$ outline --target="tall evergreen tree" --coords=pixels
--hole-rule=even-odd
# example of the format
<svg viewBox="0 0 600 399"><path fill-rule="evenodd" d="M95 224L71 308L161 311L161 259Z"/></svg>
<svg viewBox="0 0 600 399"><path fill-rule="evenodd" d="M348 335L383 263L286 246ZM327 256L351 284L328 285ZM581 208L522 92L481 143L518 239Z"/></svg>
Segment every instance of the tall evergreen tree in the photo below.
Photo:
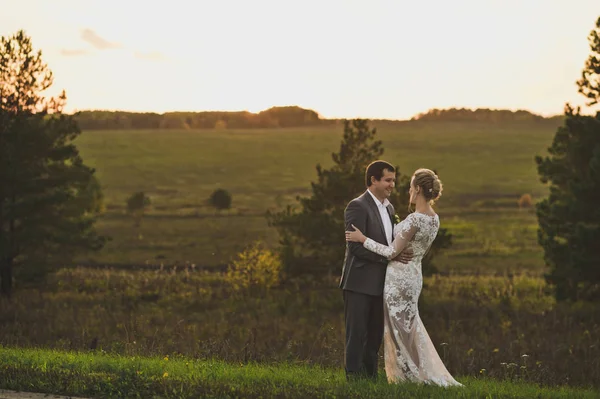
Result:
<svg viewBox="0 0 600 399"><path fill-rule="evenodd" d="M311 183L312 193L311 197L297 197L299 209L290 205L284 211L267 214L270 225L275 227L279 233L284 271L290 275L307 274L321 275L325 273L338 273L341 269L344 255L345 243L343 235L344 229L344 211L349 201L365 191L365 170L369 163L382 157L384 151L381 140L376 140L376 128L370 129L366 120L357 119L350 121L344 121L344 132L339 152L332 154L333 166L329 169L324 169L319 163L316 167L318 181ZM402 175L397 167L397 187L389 199L401 219L408 214L410 175ZM451 236L445 229L441 229L430 252L425 259L424 268L428 271L432 271L433 267L431 262L436 252L451 244Z"/></svg>
<svg viewBox="0 0 600 399"><path fill-rule="evenodd" d="M102 194L93 170L84 164L73 142L80 132L72 117L62 113L66 99L65 92L55 98L45 98L42 93L53 84L52 73L42 60L41 51L34 52L30 39L22 30L10 37L1 37L0 45L0 294L10 297L15 280L22 282L36 280L44 276L48 270L69 260L80 249L100 249L105 241L95 231L93 226L102 203Z"/></svg>
<svg viewBox="0 0 600 399"><path fill-rule="evenodd" d="M550 156L535 156L538 172L543 183L549 183L549 196L537 205L537 213L539 224L538 239L544 250L544 258L550 270L546 277L548 281L556 286L556 296L558 300L570 300L600 298L600 116L600 112L594 116L582 115L579 109L574 109L567 104L565 108L565 121L563 126L559 128L548 151ZM600 17L589 37L590 47L592 53L586 63L581 78L577 83L579 90L589 101L589 105L597 104L600 98Z"/></svg>
<svg viewBox="0 0 600 399"><path fill-rule="evenodd" d="M596 26L590 33L588 37L591 53L586 62L583 70L581 79L577 83L579 89L579 93L583 94L588 100L588 105L597 105L600 101L600 16L596 22Z"/></svg>

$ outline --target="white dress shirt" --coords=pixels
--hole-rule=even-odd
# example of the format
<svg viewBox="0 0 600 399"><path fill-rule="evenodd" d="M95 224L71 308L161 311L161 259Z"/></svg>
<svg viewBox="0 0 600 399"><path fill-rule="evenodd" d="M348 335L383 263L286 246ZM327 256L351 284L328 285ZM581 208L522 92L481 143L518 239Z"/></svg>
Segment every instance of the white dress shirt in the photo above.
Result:
<svg viewBox="0 0 600 399"><path fill-rule="evenodd" d="M390 204L389 200L386 198L383 203L378 199L375 196L370 190L367 190L372 197L376 204L378 208L383 224L386 235L386 239L389 246L392 241L393 229L392 222L391 222L389 213L387 208Z"/></svg>

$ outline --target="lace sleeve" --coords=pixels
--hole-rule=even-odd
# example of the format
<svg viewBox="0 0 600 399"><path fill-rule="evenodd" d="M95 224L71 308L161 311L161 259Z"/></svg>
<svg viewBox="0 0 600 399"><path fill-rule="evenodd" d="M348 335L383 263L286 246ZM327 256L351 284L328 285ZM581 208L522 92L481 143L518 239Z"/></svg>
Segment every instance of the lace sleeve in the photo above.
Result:
<svg viewBox="0 0 600 399"><path fill-rule="evenodd" d="M377 242L369 238L368 237L362 245L368 250L390 259L392 259L404 250L417 231L417 224L412 214L404 220L398 226L399 230L393 242L388 246Z"/></svg>

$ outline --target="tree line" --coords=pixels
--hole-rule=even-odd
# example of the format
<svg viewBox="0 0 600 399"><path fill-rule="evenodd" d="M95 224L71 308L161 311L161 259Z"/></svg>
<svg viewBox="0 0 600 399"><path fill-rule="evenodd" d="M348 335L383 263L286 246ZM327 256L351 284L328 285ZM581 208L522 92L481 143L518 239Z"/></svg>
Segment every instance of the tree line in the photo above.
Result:
<svg viewBox="0 0 600 399"><path fill-rule="evenodd" d="M329 120L322 119L315 111L294 106L286 106L282 107L274 107L258 113L253 113L246 111L233 112L219 111L193 112L144 113L117 111L81 111L74 114L74 119L83 130L141 129L231 129L264 128L279 128L322 125L333 123Z"/></svg>
<svg viewBox="0 0 600 399"><path fill-rule="evenodd" d="M283 107L273 107L258 113L253 113L246 111L233 112L217 111L195 112L142 113L132 112L91 110L78 112L73 115L74 119L82 130L116 130L139 129L236 129L301 127L339 125L343 125L343 120L322 118L316 111L295 106L285 106ZM410 121L433 121L448 122L452 121L471 122L509 122L518 121L531 122L560 121L564 116L556 116L548 118L523 110L516 111L487 109L452 109L433 109L413 117ZM378 125L384 123L404 123L408 121L375 119L370 121Z"/></svg>
<svg viewBox="0 0 600 399"><path fill-rule="evenodd" d="M564 115L557 115L549 117L544 117L525 110L519 110L513 111L509 110L481 108L474 109L460 108L439 109L435 108L424 113L420 113L411 119L413 121L433 121L456 122L467 122L471 121L488 122L534 122L555 121L560 122L564 119Z"/></svg>

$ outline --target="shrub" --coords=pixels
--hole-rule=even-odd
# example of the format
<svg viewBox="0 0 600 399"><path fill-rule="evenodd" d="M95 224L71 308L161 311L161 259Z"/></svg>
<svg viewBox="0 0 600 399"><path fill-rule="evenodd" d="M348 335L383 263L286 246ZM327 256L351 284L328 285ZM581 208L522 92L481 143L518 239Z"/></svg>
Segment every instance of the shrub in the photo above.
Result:
<svg viewBox="0 0 600 399"><path fill-rule="evenodd" d="M280 275L282 267L280 257L264 247L263 242L257 241L248 247L238 255L237 259L230 264L226 275L226 280L232 287L236 291L251 289L265 290L277 285L280 281Z"/></svg>
<svg viewBox="0 0 600 399"><path fill-rule="evenodd" d="M518 204L519 208L530 208L533 206L533 202L532 198L530 194L523 194L518 201Z"/></svg>
<svg viewBox="0 0 600 399"><path fill-rule="evenodd" d="M209 199L209 204L218 210L230 209L232 202L232 197L230 193L226 190L222 189L216 189L211 195Z"/></svg>
<svg viewBox="0 0 600 399"><path fill-rule="evenodd" d="M151 204L150 197L146 196L144 192L136 192L131 195L126 201L127 207L127 211L134 219L135 225L139 226L142 218L146 209Z"/></svg>

